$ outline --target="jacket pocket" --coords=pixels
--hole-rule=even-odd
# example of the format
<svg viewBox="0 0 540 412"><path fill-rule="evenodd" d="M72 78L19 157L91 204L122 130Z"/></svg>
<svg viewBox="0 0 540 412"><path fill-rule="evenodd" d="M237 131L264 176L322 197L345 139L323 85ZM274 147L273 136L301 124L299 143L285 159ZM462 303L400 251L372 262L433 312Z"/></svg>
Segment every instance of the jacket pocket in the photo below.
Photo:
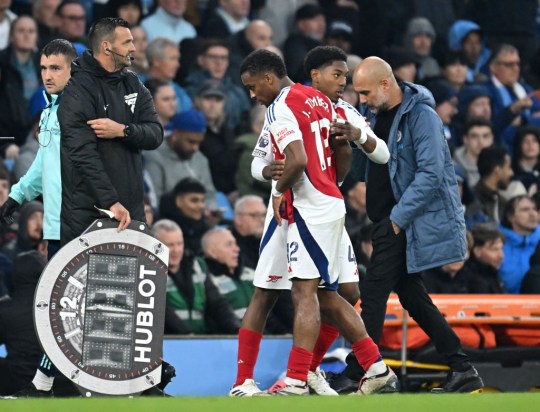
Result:
<svg viewBox="0 0 540 412"><path fill-rule="evenodd" d="M422 245L434 245L440 242L441 238L444 237L444 231L449 230L448 226L449 220L444 208L440 203L441 208L436 210L424 210L424 213L413 221L411 225L413 233L413 236L417 244Z"/></svg>

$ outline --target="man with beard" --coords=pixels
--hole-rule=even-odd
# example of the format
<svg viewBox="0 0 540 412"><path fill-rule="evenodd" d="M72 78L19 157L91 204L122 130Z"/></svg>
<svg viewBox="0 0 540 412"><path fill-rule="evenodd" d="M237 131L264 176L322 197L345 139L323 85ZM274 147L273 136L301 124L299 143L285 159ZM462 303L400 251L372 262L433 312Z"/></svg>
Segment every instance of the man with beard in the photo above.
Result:
<svg viewBox="0 0 540 412"><path fill-rule="evenodd" d="M184 178L191 177L202 183L206 190L206 202L208 206L215 206L217 202L215 196L215 187L211 175L208 160L199 150L205 135L207 124L205 117L200 111L193 109L178 114L172 119L173 131L171 136L154 152L145 152L146 167L151 177L158 198L164 194L172 191L177 183Z"/></svg>
<svg viewBox="0 0 540 412"><path fill-rule="evenodd" d="M389 64L378 57L368 57L357 66L353 75L354 88L359 94L363 112L368 118L376 135L387 142L390 158L387 164L367 163L365 170L367 215L374 224L372 237L373 249L365 280L361 284L362 318L373 341L378 343L382 334L387 302L391 291L396 292L402 305L432 340L450 368L447 380L437 392L472 392L483 388L483 382L462 349L460 341L427 293L420 271L463 260L466 253L465 222L457 188L457 182L448 146L444 137L442 123L434 109L435 103L432 94L424 87L411 83L397 81ZM358 363L356 358L350 356L347 361L348 365L342 376L355 380L362 375L359 367L357 376L351 371Z"/></svg>
<svg viewBox="0 0 540 412"><path fill-rule="evenodd" d="M150 93L139 81L135 73L128 70L135 47L127 22L117 18L103 18L95 23L89 31L89 41L92 50L88 50L72 64L72 78L64 92L58 115L62 135L61 148L62 194L61 229L61 245L65 244L82 233L99 215L96 207L109 210L120 223L118 231L127 228L132 218L145 222L143 177L141 151L156 149L163 141L163 129L158 120Z"/></svg>
<svg viewBox="0 0 540 412"><path fill-rule="evenodd" d="M479 222L491 222L500 223L503 213L506 201L500 192L507 189L514 174L511 165L511 159L505 148L501 146L491 146L482 150L479 154L477 163L480 179L474 188L475 201L466 209L466 216L473 217Z"/></svg>
<svg viewBox="0 0 540 412"><path fill-rule="evenodd" d="M63 246L81 234L100 215L96 207L110 211L119 222L118 231L126 229L133 219L145 223L144 190L141 150L154 150L163 142L163 129L158 119L150 93L142 84L135 73L128 70L132 63L132 54L136 51L128 24L124 19L107 17L96 21L90 29L88 38L91 49L86 51L72 64L70 81L64 91L58 113L61 135L61 157L62 205L60 223L60 242ZM161 383L145 391L145 395L164 395L162 390L167 381L168 370L174 376L174 370L164 362Z"/></svg>

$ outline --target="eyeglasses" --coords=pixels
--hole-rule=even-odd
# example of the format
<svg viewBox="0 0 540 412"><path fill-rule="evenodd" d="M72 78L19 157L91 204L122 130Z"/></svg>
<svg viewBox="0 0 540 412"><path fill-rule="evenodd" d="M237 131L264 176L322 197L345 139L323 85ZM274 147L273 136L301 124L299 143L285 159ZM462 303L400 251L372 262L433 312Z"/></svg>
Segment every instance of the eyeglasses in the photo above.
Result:
<svg viewBox="0 0 540 412"><path fill-rule="evenodd" d="M265 218L266 216L266 212L241 212L236 214L241 215L245 215L249 216L253 218L260 218L258 219Z"/></svg>
<svg viewBox="0 0 540 412"><path fill-rule="evenodd" d="M63 15L62 18L64 18L68 20L74 22L79 21L83 21L87 18L83 15Z"/></svg>
<svg viewBox="0 0 540 412"><path fill-rule="evenodd" d="M498 61L497 64L505 67L506 68L512 68L520 65L520 61L508 61L506 62L502 61Z"/></svg>

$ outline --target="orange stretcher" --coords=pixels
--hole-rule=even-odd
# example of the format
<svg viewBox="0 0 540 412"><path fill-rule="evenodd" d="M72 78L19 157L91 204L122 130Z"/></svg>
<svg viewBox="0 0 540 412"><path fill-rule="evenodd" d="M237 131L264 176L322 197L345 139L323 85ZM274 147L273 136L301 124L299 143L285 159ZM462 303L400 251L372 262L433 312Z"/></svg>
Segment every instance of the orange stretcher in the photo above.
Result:
<svg viewBox="0 0 540 412"><path fill-rule="evenodd" d="M535 326L540 328L540 295L484 295L466 294L458 295L432 294L431 297L434 303L445 317L451 326L476 324L483 325ZM401 327L402 333L400 355L400 359L384 359L390 366L400 369L402 384L406 385L407 379L409 378L407 368L419 368L434 371L441 371L449 369L446 365L428 364L412 362L408 359L407 338L408 327L417 326L416 322L409 316L407 311L402 307L396 294L391 294L387 306L385 321L385 326ZM357 307L360 313L359 303Z"/></svg>
<svg viewBox="0 0 540 412"><path fill-rule="evenodd" d="M431 296L434 303L443 314L451 325L466 324L517 324L521 325L540 324L540 295L484 295L462 294L457 295L433 294ZM388 301L385 325L393 326L400 325L406 326L416 324L402 307L397 296L393 293Z"/></svg>

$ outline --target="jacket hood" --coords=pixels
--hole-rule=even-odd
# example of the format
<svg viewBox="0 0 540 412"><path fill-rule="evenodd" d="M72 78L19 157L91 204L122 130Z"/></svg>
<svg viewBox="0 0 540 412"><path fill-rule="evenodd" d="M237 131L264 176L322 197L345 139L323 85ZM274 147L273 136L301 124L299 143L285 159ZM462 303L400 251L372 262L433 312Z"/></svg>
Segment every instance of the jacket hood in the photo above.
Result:
<svg viewBox="0 0 540 412"><path fill-rule="evenodd" d="M231 274L227 265L221 263L214 259L209 257L205 257L204 259L206 263L208 268L208 272L213 275L216 276L224 275L234 279L240 279L240 276L243 270L243 267L239 256L239 262L237 267L235 268L233 273Z"/></svg>
<svg viewBox="0 0 540 412"><path fill-rule="evenodd" d="M14 263L14 267L12 277L12 297L29 295L33 296L37 283L45 266L46 263L43 257L35 250L31 250L31 251L20 253L17 257Z"/></svg>
<svg viewBox="0 0 540 412"><path fill-rule="evenodd" d="M454 50L458 50L462 48L462 42L465 37L470 33L474 31L479 32L482 36L482 31L480 26L472 21L466 20L458 20L450 27L448 35L448 44L450 49Z"/></svg>
<svg viewBox="0 0 540 412"><path fill-rule="evenodd" d="M400 82L399 84L403 93L402 108L399 110L403 113L405 113L411 109L417 104L423 103L429 106L434 109L435 107L435 101L433 96L431 92L425 87L420 85L407 82Z"/></svg>
<svg viewBox="0 0 540 412"><path fill-rule="evenodd" d="M17 238L18 237L17 243L21 251L22 250L26 250L33 249L38 242L34 240L30 239L27 229L29 219L33 213L38 211L43 212L44 210L42 203L36 201L32 201L25 204L20 210L18 225L19 225Z"/></svg>
<svg viewBox="0 0 540 412"><path fill-rule="evenodd" d="M92 53L92 50L88 49L72 63L71 71L73 76L81 72L86 72L101 78L108 83L118 83L126 76L127 68L114 72L110 72L104 69L94 57Z"/></svg>

